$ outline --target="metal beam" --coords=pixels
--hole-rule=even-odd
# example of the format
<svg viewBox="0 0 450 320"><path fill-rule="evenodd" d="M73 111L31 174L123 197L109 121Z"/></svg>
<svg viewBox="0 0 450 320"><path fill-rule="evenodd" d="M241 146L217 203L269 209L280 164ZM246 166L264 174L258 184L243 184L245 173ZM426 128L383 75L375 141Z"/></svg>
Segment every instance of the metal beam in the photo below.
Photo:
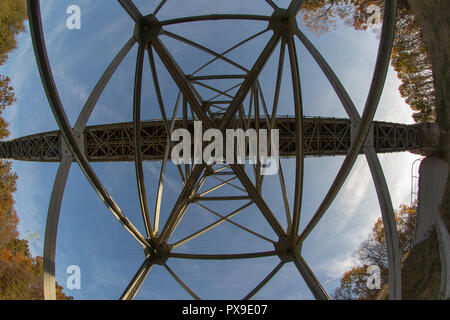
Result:
<svg viewBox="0 0 450 320"><path fill-rule="evenodd" d="M248 42L254 39L268 31L270 29L265 29L241 41L230 48L226 50L219 55L219 57L216 57L207 62L195 70L191 75L192 76L196 74L215 61L223 57L228 53Z"/></svg>
<svg viewBox="0 0 450 320"><path fill-rule="evenodd" d="M282 262L281 260L280 262L264 279L248 294L242 299L244 300L248 300L250 299L260 291L273 277L281 268L284 264L283 260Z"/></svg>
<svg viewBox="0 0 450 320"><path fill-rule="evenodd" d="M218 53L212 50L193 41L166 30L162 30L162 35L165 35L173 39L175 39L191 46L209 54L212 55L218 59L220 59L241 70L245 72L249 72L246 68L230 59L229 59Z"/></svg>
<svg viewBox="0 0 450 320"><path fill-rule="evenodd" d="M295 185L293 209L293 215L292 230L291 230L294 240L294 235L297 235L300 222L300 214L302 201L303 189L304 163L304 148L303 144L304 140L303 137L304 129L303 108L302 103L300 79L298 61L294 39L293 37L289 37L287 41L291 72L294 98L294 106L296 118L296 162Z"/></svg>
<svg viewBox="0 0 450 320"><path fill-rule="evenodd" d="M324 288L323 288L313 272L298 252L294 252L292 256L295 265L309 288L315 299L320 300L330 300L330 298Z"/></svg>
<svg viewBox="0 0 450 320"><path fill-rule="evenodd" d="M136 273L124 291L120 298L120 300L133 300L137 294L143 283L148 274L152 268L154 264L154 260L149 257L145 259L145 260Z"/></svg>
<svg viewBox="0 0 450 320"><path fill-rule="evenodd" d="M155 209L154 228L154 234L157 234L159 229L159 222L161 205L163 188L164 184L165 172L167 164L169 157L169 146L171 145L171 141L168 138L167 141L166 148L163 161L161 165L158 188L157 192ZM172 135L171 134L173 131L175 123L175 117L178 111L180 103L181 93L179 93L175 105L172 119L170 123L170 126L168 134ZM176 165L179 170L183 184L185 181L184 176L180 165Z"/></svg>
<svg viewBox="0 0 450 320"><path fill-rule="evenodd" d="M182 253L170 253L171 258L187 259L202 260L226 260L245 259L249 259L267 257L276 255L276 251L268 251L266 252L247 253L235 254L204 254Z"/></svg>
<svg viewBox="0 0 450 320"><path fill-rule="evenodd" d="M263 215L278 237L284 237L285 233L282 227L271 210L270 209L267 204L262 197L245 172L241 165L234 164L230 165L244 187L247 191L249 196L255 203Z"/></svg>
<svg viewBox="0 0 450 320"><path fill-rule="evenodd" d="M200 175L204 172L205 164L197 164L192 171L184 187L179 196L177 201L174 206L162 231L160 237L161 241L167 241L175 229L177 225L186 211L190 202L191 198L194 197L196 184L200 180ZM203 177L206 178L206 176Z"/></svg>
<svg viewBox="0 0 450 320"><path fill-rule="evenodd" d="M364 148L366 158L371 172L378 198L381 212L385 236L388 259L388 270L389 292L389 296L391 300L397 300L401 299L401 254L399 244L397 229L397 224L395 219L395 215L387 183L378 157L374 147Z"/></svg>
<svg viewBox="0 0 450 320"><path fill-rule="evenodd" d="M207 226L198 231L193 234L182 239L173 244L173 248L177 248L185 243L190 241L210 230L218 226L228 219L229 219L242 211L254 203L251 201L249 202L243 206L235 210L226 216Z"/></svg>
<svg viewBox="0 0 450 320"><path fill-rule="evenodd" d="M145 228L147 234L147 238L153 238L153 231L149 213L148 204L143 171L143 162L141 140L141 118L140 120L141 109L142 75L145 50L145 45L139 43L136 66L135 77L133 101L133 117L135 156L135 166L137 186L138 188L139 200L142 214Z"/></svg>
<svg viewBox="0 0 450 320"><path fill-rule="evenodd" d="M143 17L133 2L134 1L128 0L118 0L118 1L128 14L136 23L140 22Z"/></svg>
<svg viewBox="0 0 450 320"><path fill-rule="evenodd" d="M270 21L271 17L262 15L242 14L211 14L207 15L202 15L186 17L177 18L160 21L160 25L163 26L189 22L211 21L218 20L243 20L266 21Z"/></svg>
<svg viewBox="0 0 450 320"><path fill-rule="evenodd" d="M157 14L164 5L165 4L167 0L162 0L158 6L155 10L152 15L154 16L158 15Z"/></svg>
<svg viewBox="0 0 450 320"><path fill-rule="evenodd" d="M195 203L209 212L222 219L239 228L259 238L269 242L273 244L276 244L276 242L260 234L241 225L233 221L226 218L220 214L202 204L202 203L199 202Z"/></svg>
<svg viewBox="0 0 450 320"><path fill-rule="evenodd" d="M194 293L181 279L177 276L167 264L163 264L166 269L177 282L180 286L184 289L196 300L201 300L199 296Z"/></svg>
<svg viewBox="0 0 450 320"><path fill-rule="evenodd" d="M278 7L272 0L265 0L267 3L268 4L275 10L279 8Z"/></svg>
<svg viewBox="0 0 450 320"><path fill-rule="evenodd" d="M300 11L301 7L305 0L292 0L288 8L289 13L295 16Z"/></svg>
<svg viewBox="0 0 450 320"><path fill-rule="evenodd" d="M43 279L44 299L49 300L56 300L55 266L56 249L56 245L58 225L62 200L65 189L65 186L72 162L71 155L63 158L59 166L55 179L50 200L45 231L43 269Z"/></svg>

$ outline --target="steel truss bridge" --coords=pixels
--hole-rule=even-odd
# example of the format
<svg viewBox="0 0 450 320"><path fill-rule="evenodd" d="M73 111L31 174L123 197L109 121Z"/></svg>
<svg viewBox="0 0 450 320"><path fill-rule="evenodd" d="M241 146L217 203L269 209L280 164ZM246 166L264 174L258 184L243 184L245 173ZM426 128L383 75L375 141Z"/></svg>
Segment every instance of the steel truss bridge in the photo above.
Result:
<svg viewBox="0 0 450 320"><path fill-rule="evenodd" d="M352 100L331 67L307 37L297 26L296 16L302 8L303 0L293 0L287 8L281 8L272 0L261 1L274 13L267 15L218 13L194 16L182 16L166 20L158 20L158 12L171 0L162 0L152 13L144 16L131 0L117 0L135 24L135 31L104 72L85 104L74 126L69 123L53 77L46 50L40 12L40 1L27 0L30 29L37 63L50 106L59 127L59 131L43 133L0 143L1 158L35 161L60 161L49 205L44 247L44 293L46 299L55 299L55 265L56 237L62 199L68 174L73 161L77 163L95 191L115 218L143 249L143 263L122 293L121 299L133 299L154 265L161 265L195 300L200 298L167 264L168 259L201 259L211 260L244 259L278 256L279 264L252 290L244 298L252 298L287 263L293 263L316 299L330 299L328 294L302 255L302 244L325 214L347 178L359 154L366 157L377 193L384 226L389 265L389 298L401 299L400 255L393 209L387 185L377 153L413 150L422 146L420 127L373 121L387 74L395 27L396 1L385 1L382 31L373 77L362 114L358 112ZM289 199L282 168L278 171L286 224L285 229L261 195L264 178L260 173L261 163L254 164L252 176L245 167L237 164L209 165L202 163L193 165L185 164L177 166L182 189L164 225L159 226L166 167L171 164L169 158L171 143L166 137L177 127L191 128L193 119L201 121L204 129L216 128L223 134L227 128L280 128L280 155L295 159L293 199ZM127 123L86 126L93 109L110 79L124 58L135 44L137 49L133 102L133 122ZM308 118L304 116L298 59L295 40L306 48L327 78L346 112L348 119ZM134 161L140 206L145 227L145 235L136 228L112 198L90 165L94 161ZM216 20L249 21L267 22L267 26L264 30L238 42L226 51L219 52L168 30L169 26ZM203 234L223 223L229 223L273 245L273 251L228 254L204 254L173 251L178 247ZM300 230L300 224L305 156L343 155L344 160L330 188L305 228ZM209 54L212 59L190 74L185 74L181 66L164 44L163 38L170 38ZM189 207L198 205L215 215L218 221L176 242L171 237ZM143 63L147 52L153 82L162 121L141 121L141 102ZM276 235L277 239L271 239L229 219L254 204ZM226 54L263 34L269 34L270 38L261 52L257 53L251 67L247 68ZM162 162L156 196L155 211L150 215L143 173L143 160L153 160ZM262 70L277 47L280 47L273 101L266 103L259 79ZM168 106L162 95L155 60L156 54L180 91L175 106ZM293 104L291 117L280 117L278 110L281 84L285 76L291 80ZM208 205L211 201L232 201L247 200L246 204L229 213L223 214L211 209ZM211 73L202 75L197 72L217 61L224 62L236 68L236 74ZM239 84L227 90L217 89L213 83L222 79L239 79ZM213 90L217 95L209 99L198 92L199 86ZM214 179L218 184L207 190L202 190L205 180ZM225 187L240 191L240 196L227 194ZM282 74L285 64L291 71L287 74ZM216 190L221 190L218 196L211 196Z"/></svg>
<svg viewBox="0 0 450 320"><path fill-rule="evenodd" d="M134 136L133 123L118 123L95 126L89 126L85 128L80 142L86 158L91 162L134 161ZM324 156L345 155L350 148L352 140L352 132L355 133L350 120L346 119L324 118L304 118L304 124L303 143L305 156ZM52 131L20 138L10 141L0 142L0 158L27 161L58 162L63 158L65 152L70 152L64 144L60 131ZM419 125L407 125L374 121L369 137L366 141L367 146L374 147L377 153L398 152L419 149L422 145L422 132ZM168 138L163 121L142 122L140 134L142 155L143 160L163 161L166 150ZM296 157L296 124L294 118L284 117L276 117L275 122L275 128L279 130L279 157L284 158ZM187 130L194 136L193 120L184 121L180 119L175 121L174 129L183 128L187 123ZM260 129L267 129L267 124L263 118L258 120ZM257 126L255 119L248 119L249 129Z"/></svg>

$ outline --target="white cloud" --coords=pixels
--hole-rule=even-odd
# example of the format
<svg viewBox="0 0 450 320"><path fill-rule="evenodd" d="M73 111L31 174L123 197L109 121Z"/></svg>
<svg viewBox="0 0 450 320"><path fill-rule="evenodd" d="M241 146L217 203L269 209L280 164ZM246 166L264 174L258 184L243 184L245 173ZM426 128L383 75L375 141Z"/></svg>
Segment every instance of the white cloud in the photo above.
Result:
<svg viewBox="0 0 450 320"><path fill-rule="evenodd" d="M329 283L334 280L340 279L345 272L358 265L357 257L353 255L341 255L335 257L328 262L318 266L318 271L323 273L327 278L323 283Z"/></svg>
<svg viewBox="0 0 450 320"><path fill-rule="evenodd" d="M34 235L30 242L30 249L34 255L43 255L43 249L44 233L49 200L52 187L54 174L51 173L57 169L57 164L47 166L46 174L37 168L42 168L42 164L20 163L15 162L13 166L14 170L18 172L19 178L17 182L17 190L14 196L16 203L15 207L17 211L20 221L18 228L21 237L28 238L32 235ZM48 176L43 179L43 174Z"/></svg>
<svg viewBox="0 0 450 320"><path fill-rule="evenodd" d="M168 186L170 190L176 192L180 192L182 188L181 179L181 177L179 181L175 181L175 180L168 176L167 171L170 164L166 167L166 173L164 177L164 184ZM144 166L144 171L146 171L151 174L154 179L159 179L161 167L162 164L156 164L149 162Z"/></svg>

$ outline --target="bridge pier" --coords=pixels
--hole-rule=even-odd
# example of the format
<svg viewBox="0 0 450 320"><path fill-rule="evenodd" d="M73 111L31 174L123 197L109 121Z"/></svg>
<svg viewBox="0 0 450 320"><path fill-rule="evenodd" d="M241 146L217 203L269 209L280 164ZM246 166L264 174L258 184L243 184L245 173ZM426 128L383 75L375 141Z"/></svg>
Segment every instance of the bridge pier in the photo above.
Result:
<svg viewBox="0 0 450 320"><path fill-rule="evenodd" d="M417 217L413 245L415 246L428 238L433 229L437 231L441 264L441 276L440 299L450 299L450 235L441 217L440 213L441 205L448 177L448 165L446 161L436 156L424 158L420 166L419 173L419 193L417 211Z"/></svg>

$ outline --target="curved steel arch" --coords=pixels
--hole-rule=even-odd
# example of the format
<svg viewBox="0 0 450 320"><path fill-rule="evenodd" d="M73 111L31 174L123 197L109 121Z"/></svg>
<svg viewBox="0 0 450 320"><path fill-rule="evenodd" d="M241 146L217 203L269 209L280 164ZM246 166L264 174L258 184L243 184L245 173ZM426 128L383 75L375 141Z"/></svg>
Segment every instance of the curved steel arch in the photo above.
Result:
<svg viewBox="0 0 450 320"><path fill-rule="evenodd" d="M400 255L392 205L387 186L375 149L364 145L380 98L387 72L395 25L396 1L385 1L384 17L379 50L372 83L362 117L358 113L352 101L332 70L320 54L296 26L295 18L304 0L293 0L287 9L280 9L270 0L265 1L275 10L272 16L218 14L177 18L156 23L155 29L170 24L209 20L234 19L268 21L273 34L252 68L243 75L243 82L218 121L203 109L203 100L157 36L145 40L133 37L128 41L102 76L83 109L73 130L67 119L54 82L46 51L42 28L39 1L27 0L31 34L37 62L46 94L63 137L71 153L63 156L55 181L48 213L44 255L44 290L46 299L55 299L54 272L57 224L65 184L73 157L78 163L86 177L105 204L126 229L146 250L146 259L121 297L126 299L134 298L147 275L155 263L164 265L168 271L193 298L198 299L197 295L182 282L164 262L169 258L212 259L239 259L278 255L282 262L254 289L244 298L249 298L258 292L287 261L292 260L316 299L329 299L328 295L301 255L301 244L323 216L345 181L361 148L364 150L378 195L386 234L389 262L390 299L400 299ZM288 230L284 230L261 196L262 177L255 174L256 184L254 184L240 165L228 165L240 181L252 202L256 205L279 238L275 245L275 251L232 255L205 255L172 253L168 241L190 204L207 199L196 195L208 176L216 178L215 174L225 168L214 170L210 165L198 164L192 167L186 166L184 174L178 166L184 187L160 235L156 237L159 208L155 212L155 224L152 228L146 200L142 169L142 161L140 137L140 100L144 51L148 49L154 82L167 132L173 131L174 120L170 125L165 115L152 55L152 50L156 52L179 88L183 98L183 114L187 116L187 103L198 118L203 121L206 128L217 128L221 131L227 130L237 114L243 125L251 116L251 109L254 104L255 120L258 124L259 96L266 115L266 120L273 128L276 113L286 45L288 50L294 96L297 134L296 138L297 154L295 193L291 220L283 175L279 173L280 181L283 190ZM98 99L113 73L135 42L139 43L136 71L133 110L136 173L142 212L147 234L147 239L135 228L118 207L92 169L82 150L82 146L77 140L77 136L85 126ZM317 62L331 83L357 131L351 147L331 187L313 218L302 233L298 234L303 180L303 117L299 71L294 39L296 35ZM259 74L280 41L281 45L275 96L271 119L268 114L260 87L255 85ZM137 25L145 24L144 17L130 0L118 0ZM161 171L157 202L161 202L162 183L167 159L166 154ZM221 217L220 221L194 234L189 238L194 238L224 221L232 222L219 214L212 212ZM250 109L246 120L242 102L251 91ZM237 46L221 54L217 54L206 48L216 59L224 59L234 63L223 56ZM163 0L153 13L153 18L167 1ZM289 20L288 26L280 25L280 16ZM220 186L233 184L222 180ZM233 197L223 197L223 200L233 200ZM169 36L176 37L176 35L165 32ZM191 41L190 45L199 46Z"/></svg>
<svg viewBox="0 0 450 320"><path fill-rule="evenodd" d="M363 149L371 172L377 193L381 210L387 246L389 266L389 294L391 299L401 299L401 259L394 212L387 184L374 146L363 146L364 140L368 133L369 128L366 124L365 134L362 128L362 120L352 100L330 66L313 45L301 31L297 28L296 35L314 58L330 82L346 111L354 126L359 128L358 137L354 145L358 150ZM379 101L386 76L395 28L395 22L389 25L383 24L383 30L376 67L380 74L375 74L370 92L363 115L367 115L367 121L372 122ZM332 187L311 221L300 236L299 242L305 239L323 215L333 200L349 173L356 159L353 149L347 157L348 164L344 163L335 180ZM396 3L389 1L390 7L385 9L385 16L383 21L395 21L396 9Z"/></svg>
<svg viewBox="0 0 450 320"><path fill-rule="evenodd" d="M55 270L56 241L58 224L62 199L64 192L65 186L73 159L72 154L63 154L59 168L56 175L51 197L47 218L45 239L44 242L44 298L51 300L56 299L55 282L54 278ZM80 114L74 127L73 132L78 135L82 133L97 102L101 94L117 68L121 62L134 45L135 41L132 37L119 52L100 79L88 99Z"/></svg>

